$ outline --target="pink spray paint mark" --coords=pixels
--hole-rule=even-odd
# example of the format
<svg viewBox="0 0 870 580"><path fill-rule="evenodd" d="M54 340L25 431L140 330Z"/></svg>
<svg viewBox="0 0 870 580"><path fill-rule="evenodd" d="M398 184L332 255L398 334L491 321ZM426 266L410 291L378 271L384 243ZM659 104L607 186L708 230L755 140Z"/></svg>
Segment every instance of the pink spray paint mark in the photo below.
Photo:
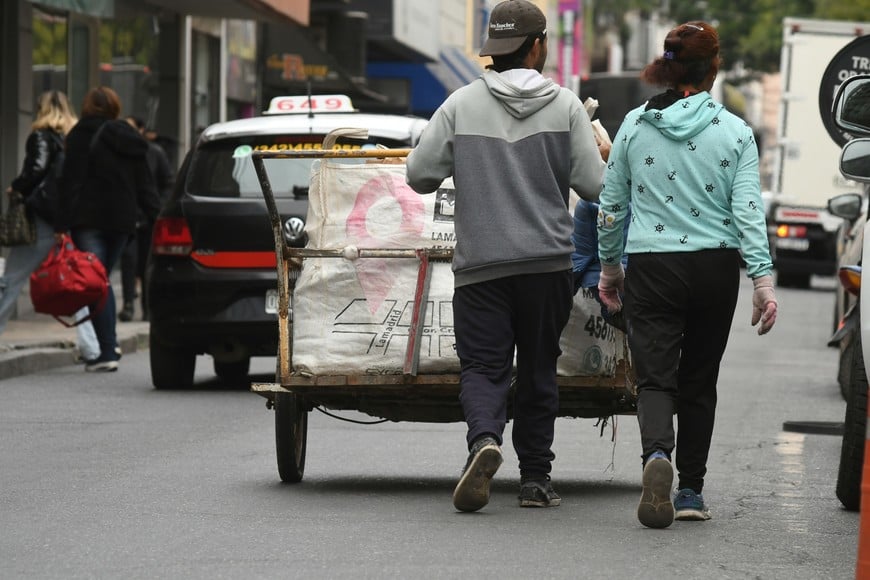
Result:
<svg viewBox="0 0 870 580"><path fill-rule="evenodd" d="M391 174L376 177L368 181L360 188L353 207L347 218L346 231L348 242L362 249L414 248L415 244L405 239L409 237L420 238L424 225L424 204L421 197L406 184L402 176ZM389 258L361 258L354 263L357 275L371 313L378 310L394 285L396 276L389 268ZM402 217L393 231L369 232L367 218L374 205L383 198L392 198L401 210Z"/></svg>

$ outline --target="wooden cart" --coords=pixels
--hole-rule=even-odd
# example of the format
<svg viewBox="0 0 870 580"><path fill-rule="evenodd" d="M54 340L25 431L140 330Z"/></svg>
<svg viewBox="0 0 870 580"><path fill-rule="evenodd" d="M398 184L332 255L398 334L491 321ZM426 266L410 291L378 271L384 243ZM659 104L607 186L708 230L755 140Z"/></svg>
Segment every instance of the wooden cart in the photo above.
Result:
<svg viewBox="0 0 870 580"><path fill-rule="evenodd" d="M286 482L299 482L303 477L306 453L308 412L316 408L327 410L352 410L389 421L455 422L464 420L459 400L459 373L419 373L419 350L433 264L452 260L452 249L427 248L415 249L360 249L355 251L354 259L365 260L371 258L386 260L397 258L418 260L416 287L403 367L400 374L319 374L315 376L297 371L294 366L294 294L299 276L307 261L313 259L347 259L347 249L292 248L288 246L282 233L282 222L263 161L267 158L383 158L406 157L410 150L321 150L294 152L253 152L252 157L262 188L274 236L278 297L278 343L276 383L252 383L251 390L267 399L266 406L274 411L277 462L280 478ZM624 335L616 330L624 356L617 362L614 373L598 376L559 376L560 402L559 417L598 418L637 412L633 376Z"/></svg>

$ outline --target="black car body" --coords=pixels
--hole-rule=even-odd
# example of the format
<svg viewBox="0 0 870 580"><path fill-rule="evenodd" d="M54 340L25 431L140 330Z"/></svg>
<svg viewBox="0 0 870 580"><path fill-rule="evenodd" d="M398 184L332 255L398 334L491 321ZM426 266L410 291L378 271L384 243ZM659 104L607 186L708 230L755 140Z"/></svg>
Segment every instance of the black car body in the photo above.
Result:
<svg viewBox="0 0 870 580"><path fill-rule="evenodd" d="M274 239L260 184L249 155L254 150L277 150L319 149L326 135L339 128L367 129L367 140L339 138L333 148L363 148L368 147L413 148L425 126L425 119L409 116L359 113L351 110L345 96L312 97L285 97L276 109L290 112L215 124L205 130L187 156L179 172L176 188L155 224L146 277L150 317L150 352L152 379L155 388L180 388L192 385L197 354L212 355L216 375L227 380L241 380L247 375L252 356L276 356L278 342L276 309L277 301ZM304 247L311 159L268 159L264 162L283 223L284 236L292 246ZM328 107L338 97L342 104ZM335 112L318 112L333 107Z"/></svg>

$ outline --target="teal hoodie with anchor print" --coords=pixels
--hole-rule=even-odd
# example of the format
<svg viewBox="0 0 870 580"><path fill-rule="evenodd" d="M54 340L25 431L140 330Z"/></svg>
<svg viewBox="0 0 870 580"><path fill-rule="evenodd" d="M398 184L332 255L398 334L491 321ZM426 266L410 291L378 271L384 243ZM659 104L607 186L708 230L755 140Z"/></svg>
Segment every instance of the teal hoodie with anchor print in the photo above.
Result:
<svg viewBox="0 0 870 580"><path fill-rule="evenodd" d="M740 118L729 112L705 91L674 101L662 109L644 105L628 113L614 139L601 193L598 221L599 256L603 264L619 264L622 254L680 252L732 248L741 250L749 278L770 274L772 269L758 170L758 151L752 129ZM623 225L630 204L632 208L627 240L623 239Z"/></svg>

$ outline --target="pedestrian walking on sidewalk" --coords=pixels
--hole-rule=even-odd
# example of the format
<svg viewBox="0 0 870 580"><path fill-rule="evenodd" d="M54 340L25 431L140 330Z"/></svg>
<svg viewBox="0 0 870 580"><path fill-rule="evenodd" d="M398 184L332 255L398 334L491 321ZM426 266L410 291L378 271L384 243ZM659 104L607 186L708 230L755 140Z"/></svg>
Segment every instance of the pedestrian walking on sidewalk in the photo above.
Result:
<svg viewBox="0 0 870 580"><path fill-rule="evenodd" d="M14 312L20 294L33 271L37 269L55 245L54 228L56 213L58 178L63 161L65 136L77 121L64 92L51 90L41 94L37 102L36 117L25 145L25 157L21 171L6 191L10 193L16 191L24 195L28 209L35 223L37 236L34 244L11 247L5 261L5 268L0 280L0 334L4 331L9 320ZM81 353L93 353L97 348L90 321L78 325L79 337L78 345Z"/></svg>
<svg viewBox="0 0 870 580"><path fill-rule="evenodd" d="M754 286L751 323L763 335L775 325L777 309L758 168L758 149L751 127L712 98L709 92L720 67L718 32L707 22L688 22L670 30L664 42L664 52L640 73L643 81L667 89L627 115L614 140L600 198L599 251L602 267L598 293L611 313L621 310L623 290L630 348L637 380L638 416L642 445L642 496L636 512L640 523L651 528L665 528L675 520L706 520L711 516L702 493L713 431L720 363L727 343L738 296L741 253ZM622 228L631 204L631 223L625 243ZM678 477L677 491L672 495L674 450ZM624 272L620 261L625 249L629 264ZM679 427L675 437L674 413Z"/></svg>
<svg viewBox="0 0 870 580"><path fill-rule="evenodd" d="M148 319L148 305L145 290L145 269L151 246L153 221L148 219L144 214L140 213L135 232L127 243L120 260L123 306L117 317L122 322L133 321L136 299L139 295L143 321ZM146 160L154 178L158 193L161 207L170 196L174 180L174 175L166 154L162 147L148 137L144 120L134 116L127 116L126 121L145 137L148 148Z"/></svg>
<svg viewBox="0 0 870 580"><path fill-rule="evenodd" d="M69 231L78 249L95 253L110 276L130 236L135 232L137 218L140 211L150 220L154 220L159 210L159 199L152 175L146 161L147 143L137 130L119 118L122 102L110 87L101 86L90 90L84 98L81 118L67 136L67 149L63 168L55 232L59 234ZM86 363L86 371L101 372L117 370L120 357L116 332L116 301L111 284L105 304L94 314L93 324L100 347L100 356Z"/></svg>
<svg viewBox="0 0 870 580"><path fill-rule="evenodd" d="M407 158L407 182L420 193L434 192L445 178L453 175L456 191L454 272L455 288L453 301L456 348L461 364L461 403L468 428L466 440L470 455L453 495L454 506L461 511L477 511L489 502L490 481L502 462L501 446L507 416L515 351L517 364L512 440L519 462L521 480L519 502L522 507L558 506L561 500L550 483L554 423L560 406L556 372L560 336L572 310L572 218L568 203L570 186L585 199L597 200L604 164L588 115L577 95L541 75L548 54L546 18L537 6L525 0L507 0L492 8L488 38L479 54L494 59L482 76L450 95L432 117L418 144Z"/></svg>

